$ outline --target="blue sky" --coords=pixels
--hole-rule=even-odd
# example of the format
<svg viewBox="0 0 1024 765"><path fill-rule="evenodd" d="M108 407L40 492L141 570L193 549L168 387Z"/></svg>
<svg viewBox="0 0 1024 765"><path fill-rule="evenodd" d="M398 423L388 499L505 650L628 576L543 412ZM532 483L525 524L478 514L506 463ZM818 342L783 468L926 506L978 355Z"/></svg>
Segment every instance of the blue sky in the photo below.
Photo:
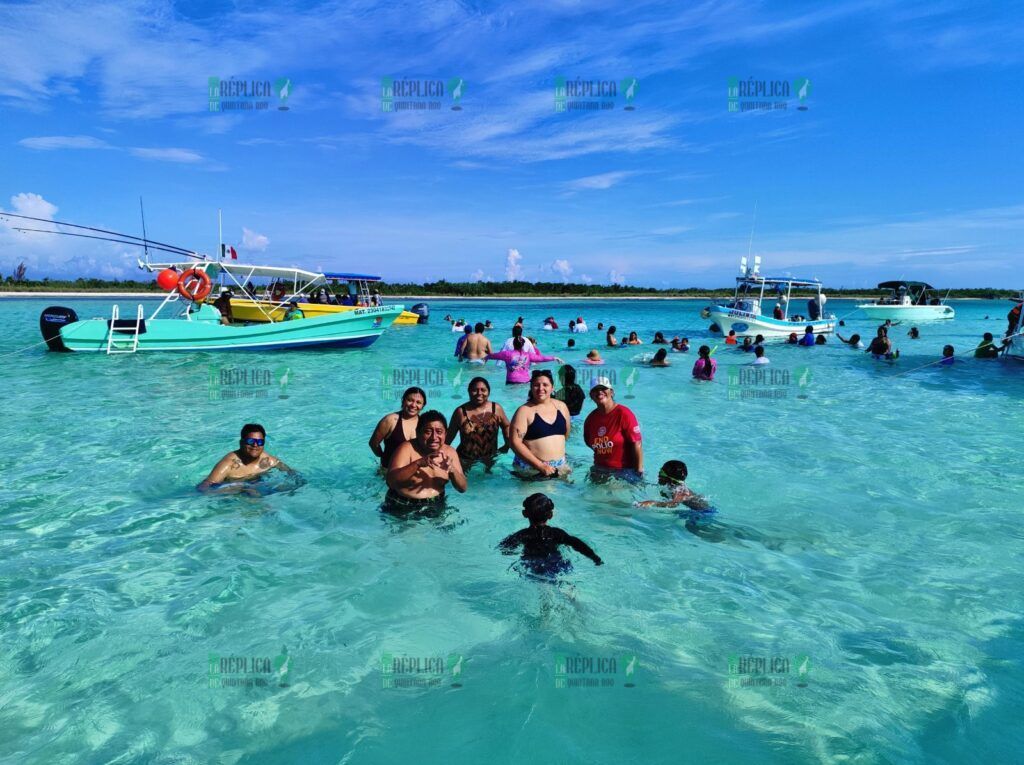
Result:
<svg viewBox="0 0 1024 765"><path fill-rule="evenodd" d="M217 209L223 209L225 238L249 262L380 273L390 280L542 279L682 287L728 285L751 241L767 272L819 277L832 286L858 287L901 276L949 286L1023 287L1024 196L1021 142L1024 14L1017 4L838 2L826 5L742 2L668 3L588 3L547 0L540 3L420 3L74 2L0 3L0 209L141 234L137 199L144 197L149 237L212 253L217 247ZM0 224L0 274L26 260L30 276L134 276L136 251L116 245L17 232ZM209 112L208 77L292 81L287 111ZM383 112L379 84L383 77L465 81L461 110ZM639 80L633 110L626 111L621 94L608 111L555 113L554 80ZM806 112L790 97L785 110L728 112L728 78L773 81L811 80Z"/></svg>

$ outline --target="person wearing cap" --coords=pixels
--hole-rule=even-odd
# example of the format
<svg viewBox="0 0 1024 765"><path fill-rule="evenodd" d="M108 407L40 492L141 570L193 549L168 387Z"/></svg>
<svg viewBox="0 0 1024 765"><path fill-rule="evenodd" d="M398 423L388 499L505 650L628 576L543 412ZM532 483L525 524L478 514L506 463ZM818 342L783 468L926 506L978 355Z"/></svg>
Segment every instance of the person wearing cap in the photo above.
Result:
<svg viewBox="0 0 1024 765"><path fill-rule="evenodd" d="M292 300L287 304L289 306L284 315L284 321L303 319L304 315L298 306L298 301Z"/></svg>
<svg viewBox="0 0 1024 765"><path fill-rule="evenodd" d="M231 301L232 293L230 289L224 289L218 298L213 303L214 307L220 312L221 318L221 323L225 325L230 325L233 319L231 305Z"/></svg>
<svg viewBox="0 0 1024 765"><path fill-rule="evenodd" d="M597 407L587 416L584 425L584 441L594 452L594 465L591 471L591 477L617 476L635 479L643 474L643 452L641 430L638 420L630 409L615 402L613 389L608 377L599 377L590 388L590 397Z"/></svg>
<svg viewBox="0 0 1024 765"><path fill-rule="evenodd" d="M585 363L591 365L604 365L604 360L596 349L592 349L586 356Z"/></svg>

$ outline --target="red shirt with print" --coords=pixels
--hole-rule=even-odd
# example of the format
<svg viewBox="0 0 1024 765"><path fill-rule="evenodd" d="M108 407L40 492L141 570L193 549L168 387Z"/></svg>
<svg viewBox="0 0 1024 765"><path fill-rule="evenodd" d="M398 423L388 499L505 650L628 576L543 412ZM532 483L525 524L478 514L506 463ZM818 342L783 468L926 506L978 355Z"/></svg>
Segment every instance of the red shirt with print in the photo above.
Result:
<svg viewBox="0 0 1024 765"><path fill-rule="evenodd" d="M586 444L594 450L595 466L613 470L638 468L635 454L632 449L626 449L626 443L640 443L642 439L639 423L633 412L623 405L616 405L608 414L599 408L587 416L584 425L584 439Z"/></svg>

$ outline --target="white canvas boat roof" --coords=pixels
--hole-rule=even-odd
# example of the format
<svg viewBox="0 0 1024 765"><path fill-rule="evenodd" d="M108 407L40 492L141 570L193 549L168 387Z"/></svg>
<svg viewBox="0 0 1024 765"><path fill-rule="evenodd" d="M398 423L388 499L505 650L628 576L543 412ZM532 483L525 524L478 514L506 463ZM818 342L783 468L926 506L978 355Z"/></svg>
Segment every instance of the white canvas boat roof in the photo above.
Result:
<svg viewBox="0 0 1024 765"><path fill-rule="evenodd" d="M215 260L162 263L146 263L140 260L140 267L153 271L158 271L173 267L179 270L184 270L190 268L201 268L205 270L214 265L220 270L241 278L245 280L255 277L263 277L294 280L298 279L308 283L323 280L325 275L294 267L268 266L242 264L234 262L230 263Z"/></svg>

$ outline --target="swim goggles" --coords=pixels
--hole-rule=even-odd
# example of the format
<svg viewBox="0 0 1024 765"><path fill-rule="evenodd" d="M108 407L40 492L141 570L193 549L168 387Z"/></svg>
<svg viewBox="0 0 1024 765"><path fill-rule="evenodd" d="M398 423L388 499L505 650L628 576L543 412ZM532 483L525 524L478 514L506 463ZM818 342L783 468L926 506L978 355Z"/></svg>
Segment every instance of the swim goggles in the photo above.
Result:
<svg viewBox="0 0 1024 765"><path fill-rule="evenodd" d="M248 446L258 446L262 447L265 443L265 439L259 438L250 438L252 437L243 439L243 442Z"/></svg>

